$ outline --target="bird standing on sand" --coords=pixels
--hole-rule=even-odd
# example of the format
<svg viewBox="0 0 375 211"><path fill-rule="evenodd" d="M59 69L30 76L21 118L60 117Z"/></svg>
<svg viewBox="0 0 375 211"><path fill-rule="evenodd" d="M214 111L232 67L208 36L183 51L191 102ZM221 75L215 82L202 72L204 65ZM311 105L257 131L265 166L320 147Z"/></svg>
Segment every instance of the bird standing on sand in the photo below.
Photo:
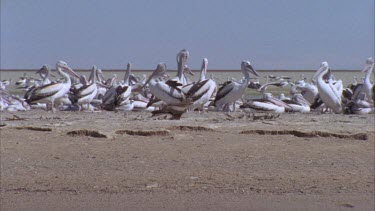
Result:
<svg viewBox="0 0 375 211"><path fill-rule="evenodd" d="M56 83L52 83L35 88L27 97L26 100L27 103L38 103L36 102L44 103L48 103L50 107L51 105L52 113L56 111L54 104L56 99L60 98L69 92L71 86L71 82L70 75L71 75L78 78L80 77L68 66L66 62L62 61L58 61L56 65L56 69L60 75L64 77L65 81L66 82Z"/></svg>
<svg viewBox="0 0 375 211"><path fill-rule="evenodd" d="M228 81L222 85L219 89L216 95L214 102L217 108L217 110L223 110L224 105L228 104L232 104L236 102L239 98L241 98L249 84L250 80L250 73L258 77L259 77L258 73L256 72L249 61L242 61L241 64L241 70L245 77L245 80L241 83L233 81Z"/></svg>

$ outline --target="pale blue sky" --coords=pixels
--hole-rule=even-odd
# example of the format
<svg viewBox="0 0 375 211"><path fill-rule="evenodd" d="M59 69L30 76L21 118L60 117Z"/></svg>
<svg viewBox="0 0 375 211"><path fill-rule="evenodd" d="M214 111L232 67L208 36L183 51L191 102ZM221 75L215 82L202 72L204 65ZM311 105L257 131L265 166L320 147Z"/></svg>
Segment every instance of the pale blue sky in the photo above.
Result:
<svg viewBox="0 0 375 211"><path fill-rule="evenodd" d="M125 68L127 62L132 61L134 69L154 69L159 62L166 62L170 69L176 69L175 55L180 49L185 48L190 51L189 66L194 69L199 69L203 57L209 58L209 69L239 69L241 60L250 60L256 69L316 69L322 61L327 60L333 69L359 69L363 67L366 58L374 55L374 0L231 0L193 0L189 1L167 0L6 0L1 0L1 68L40 68L44 63L54 66L57 60L64 60L73 68L89 68L94 64L104 69Z"/></svg>

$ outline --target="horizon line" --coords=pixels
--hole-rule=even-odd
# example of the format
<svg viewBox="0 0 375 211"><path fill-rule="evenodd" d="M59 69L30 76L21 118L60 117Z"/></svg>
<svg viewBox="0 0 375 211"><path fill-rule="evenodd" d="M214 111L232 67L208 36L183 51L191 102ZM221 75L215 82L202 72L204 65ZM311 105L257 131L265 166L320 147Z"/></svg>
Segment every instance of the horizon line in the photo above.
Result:
<svg viewBox="0 0 375 211"><path fill-rule="evenodd" d="M255 71L264 72L316 72L316 70L308 69L258 69ZM0 72L8 72L12 71L19 72L25 71L26 72L30 72L39 70L39 68L37 69L12 69L8 68L10 69L0 69ZM207 70L207 72L241 72L241 70L239 69L210 69L212 70ZM331 69L332 71L337 72L356 72L361 70L357 69L359 70L353 69ZM99 68L104 72L119 72L126 71L126 69L105 69ZM135 72L152 72L155 70L153 69L133 69L130 71ZM90 69L74 69L74 71L84 72L88 72L92 70ZM199 72L202 70L198 69L193 69L190 71L195 72ZM177 71L176 69L170 69L166 71L174 72L178 72ZM56 69L51 69L52 72Z"/></svg>

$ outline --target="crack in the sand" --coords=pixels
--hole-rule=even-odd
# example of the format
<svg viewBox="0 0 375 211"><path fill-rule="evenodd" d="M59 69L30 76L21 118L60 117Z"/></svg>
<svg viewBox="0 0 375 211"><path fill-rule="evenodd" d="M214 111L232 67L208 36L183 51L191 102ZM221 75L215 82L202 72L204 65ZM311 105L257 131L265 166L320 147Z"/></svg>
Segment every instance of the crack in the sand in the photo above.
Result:
<svg viewBox="0 0 375 211"><path fill-rule="evenodd" d="M310 131L306 132L294 130L246 130L239 133L242 134L249 134L270 135L293 135L299 137L332 137L346 139L367 140L368 138L368 134L364 133L348 134L341 134L333 133L322 131Z"/></svg>
<svg viewBox="0 0 375 211"><path fill-rule="evenodd" d="M170 132L167 130L148 131L143 130L119 130L114 133L119 134L121 135L124 134L130 135L141 136L166 136L170 135Z"/></svg>
<svg viewBox="0 0 375 211"><path fill-rule="evenodd" d="M81 129L83 130L76 130L67 132L67 135L74 136L72 137L79 136L87 136L99 138L107 138L107 135L101 133L97 131L89 130Z"/></svg>

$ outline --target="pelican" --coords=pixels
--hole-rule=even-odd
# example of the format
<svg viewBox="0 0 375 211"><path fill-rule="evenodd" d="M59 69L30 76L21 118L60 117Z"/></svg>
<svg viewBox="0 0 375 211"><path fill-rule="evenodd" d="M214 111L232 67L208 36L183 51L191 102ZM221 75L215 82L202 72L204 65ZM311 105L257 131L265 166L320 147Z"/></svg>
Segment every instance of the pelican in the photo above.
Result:
<svg viewBox="0 0 375 211"><path fill-rule="evenodd" d="M108 110L111 111L115 110L116 106L118 106L117 99L117 90L116 92L117 87L116 86L112 86L111 88L107 90L102 99L102 103L101 106L104 110Z"/></svg>
<svg viewBox="0 0 375 211"><path fill-rule="evenodd" d="M177 65L177 76L173 78L168 80L166 83L167 84L174 87L180 87L184 85L187 85L188 83L186 76L184 74L185 70L186 71L191 73L190 69L186 66L189 55L189 53L185 48L178 53L176 57Z"/></svg>
<svg viewBox="0 0 375 211"><path fill-rule="evenodd" d="M241 64L241 70L244 74L245 78L244 82L240 83L233 81L228 81L224 83L222 87L220 87L217 93L215 98L214 103L217 107L218 110L222 110L226 103L227 104L235 103L244 93L245 90L248 86L250 80L250 76L249 73L251 73L258 77L259 77L258 73L254 70L250 62L248 61L242 61Z"/></svg>
<svg viewBox="0 0 375 211"><path fill-rule="evenodd" d="M35 74L39 74L42 79L42 82L40 83L33 83L35 84L27 88L27 90L24 96L25 96L25 99L29 98L30 94L32 93L34 89L40 86L50 84L51 82L48 78L48 77L50 74L50 69L48 65L44 64ZM44 104L38 104L40 103L32 105L34 108L39 107L46 107L46 105Z"/></svg>
<svg viewBox="0 0 375 211"><path fill-rule="evenodd" d="M88 81L91 82L95 79L93 78L96 77L97 82L103 83L105 80L104 81L104 76L101 69L97 68L95 72L95 73L92 71L89 77Z"/></svg>
<svg viewBox="0 0 375 211"><path fill-rule="evenodd" d="M165 63L159 63L156 69L148 79L144 86L149 83L150 90L153 95L157 98L163 101L167 104L162 110L158 111L154 111L153 115L154 114L165 113L171 113L174 119L180 119L182 115L192 103L191 100L187 99L184 93L180 89L170 85L159 79L160 77L164 76L165 72L166 72L167 68Z"/></svg>
<svg viewBox="0 0 375 211"><path fill-rule="evenodd" d="M317 82L316 80L318 91L319 91L319 95L325 106L331 109L335 113L340 113L342 112L341 99L341 94L337 89L332 83L329 79L328 83L324 80L323 76L328 73L329 67L328 62L322 62L321 67L318 69L317 74Z"/></svg>
<svg viewBox="0 0 375 211"><path fill-rule="evenodd" d="M3 80L1 81L0 82L0 88L5 90L7 86L11 83L11 80Z"/></svg>
<svg viewBox="0 0 375 211"><path fill-rule="evenodd" d="M272 103L264 99L260 99L258 100L250 100L246 102L242 103L244 104L240 106L240 109L246 113L262 112L271 113L285 113L285 107L279 106Z"/></svg>
<svg viewBox="0 0 375 211"><path fill-rule="evenodd" d="M147 107L147 103L142 101L136 100L134 100L133 105L134 103L134 107L133 110L138 111L153 111L157 108L156 107L152 106Z"/></svg>
<svg viewBox="0 0 375 211"><path fill-rule="evenodd" d="M372 58L368 58L366 61L366 63L365 68L360 72L364 72L366 73L365 76L363 83L355 86L353 94L352 99L355 100L361 92L364 92L369 100L370 100L372 95L371 90L372 86L373 86L370 81L371 73L374 69L374 59Z"/></svg>
<svg viewBox="0 0 375 211"><path fill-rule="evenodd" d="M186 98L183 92L179 89L174 87L167 84L163 81L157 79L164 75L167 69L166 68L166 64L164 63L159 63L156 69L148 79L145 83L144 87L147 83L149 85L151 93L152 93L155 97L160 99L169 105L181 105L186 99Z"/></svg>
<svg viewBox="0 0 375 211"><path fill-rule="evenodd" d="M208 102L216 89L216 82L211 79L206 79L206 74L207 70L208 60L207 58L204 58L202 64L200 79L199 81L192 86L189 90L186 95L187 98L191 98L193 102L193 103L190 107L190 109L194 111L195 108L200 108L203 112L203 108L204 104Z"/></svg>
<svg viewBox="0 0 375 211"><path fill-rule="evenodd" d="M279 99L275 97L270 93L264 93L263 95L263 99L267 100L267 101L280 107L284 107L285 112L292 112L294 111L291 105L289 104L293 104L293 105L297 104L297 103L286 100L284 100L289 102L288 103L284 102L284 101Z"/></svg>
<svg viewBox="0 0 375 211"><path fill-rule="evenodd" d="M30 110L30 107L26 101L18 97L11 94L4 89L0 89L0 111L6 110L11 112L16 111L23 111Z"/></svg>
<svg viewBox="0 0 375 211"><path fill-rule="evenodd" d="M17 87L21 87L21 88L26 86L28 80L26 76L26 74L25 72L23 76L19 78L19 80L15 82L15 84Z"/></svg>
<svg viewBox="0 0 375 211"><path fill-rule="evenodd" d="M82 105L88 105L85 107L90 108L90 106L89 105L94 98L97 94L98 89L97 84L97 77L96 70L97 72L97 67L94 65L92 68L92 73L93 77L90 83L88 84L84 84L83 86L76 90L73 90L73 95L72 100L71 100L73 104L77 104L80 108L80 110L83 108ZM84 76L83 79L85 79Z"/></svg>
<svg viewBox="0 0 375 211"><path fill-rule="evenodd" d="M50 80L48 77L50 74L50 68L49 66L45 64L46 65L41 66L43 67L39 69L36 73L37 74L39 74L42 79L42 81L41 85L46 85L52 82ZM53 76L52 73L51 75Z"/></svg>
<svg viewBox="0 0 375 211"><path fill-rule="evenodd" d="M366 101L366 94L362 92L359 95L356 100L351 101L347 104L346 105L345 109L345 113L352 114L367 114L372 113L374 112L374 108L370 103Z"/></svg>
<svg viewBox="0 0 375 211"><path fill-rule="evenodd" d="M298 83L294 86L296 86L296 89L300 90L302 95L310 104L314 103L315 99L316 99L319 92L317 87L315 85L308 83Z"/></svg>
<svg viewBox="0 0 375 211"><path fill-rule="evenodd" d="M57 83L52 83L35 88L26 99L26 102L30 104L31 103L38 103L36 102L45 103L50 103L52 111L52 113L56 111L54 106L55 100L63 96L68 93L71 85L71 80L69 74L78 78L80 77L68 66L66 62L62 61L58 61L56 64L56 70L57 70L59 74L63 76L65 80L65 82Z"/></svg>
<svg viewBox="0 0 375 211"><path fill-rule="evenodd" d="M132 64L130 63L127 64L127 69L124 78L124 83L118 86L122 87L120 89L119 87L115 90L117 90L118 99L119 103L119 105L123 105L129 103L129 99L132 91L132 88L130 84L130 77Z"/></svg>
<svg viewBox="0 0 375 211"><path fill-rule="evenodd" d="M102 98L107 90L108 89L102 86L99 85L104 84L106 83L106 81L103 74L101 69L97 69L97 81L99 82L98 84L99 86L98 87L97 96L94 97L98 99L102 99Z"/></svg>
<svg viewBox="0 0 375 211"><path fill-rule="evenodd" d="M132 89L132 88L129 84L129 78L131 71L131 63L127 63L127 69L124 78L124 83L119 85L116 84L116 75L109 81L107 82L112 85L111 86L106 92L103 97L102 100L102 104L101 106L103 109L111 111L116 110L117 107L128 104L131 101L129 101Z"/></svg>
<svg viewBox="0 0 375 211"><path fill-rule="evenodd" d="M272 85L278 87L283 88L289 84L289 82L285 81L280 81L276 82L267 82L263 85L260 86L258 90L260 92L265 93L265 89L266 90L268 86Z"/></svg>
<svg viewBox="0 0 375 211"><path fill-rule="evenodd" d="M310 103L309 103L305 100L301 94L295 94L291 100L287 99L283 99L282 101L292 108L292 112L295 112L306 113L310 112Z"/></svg>

